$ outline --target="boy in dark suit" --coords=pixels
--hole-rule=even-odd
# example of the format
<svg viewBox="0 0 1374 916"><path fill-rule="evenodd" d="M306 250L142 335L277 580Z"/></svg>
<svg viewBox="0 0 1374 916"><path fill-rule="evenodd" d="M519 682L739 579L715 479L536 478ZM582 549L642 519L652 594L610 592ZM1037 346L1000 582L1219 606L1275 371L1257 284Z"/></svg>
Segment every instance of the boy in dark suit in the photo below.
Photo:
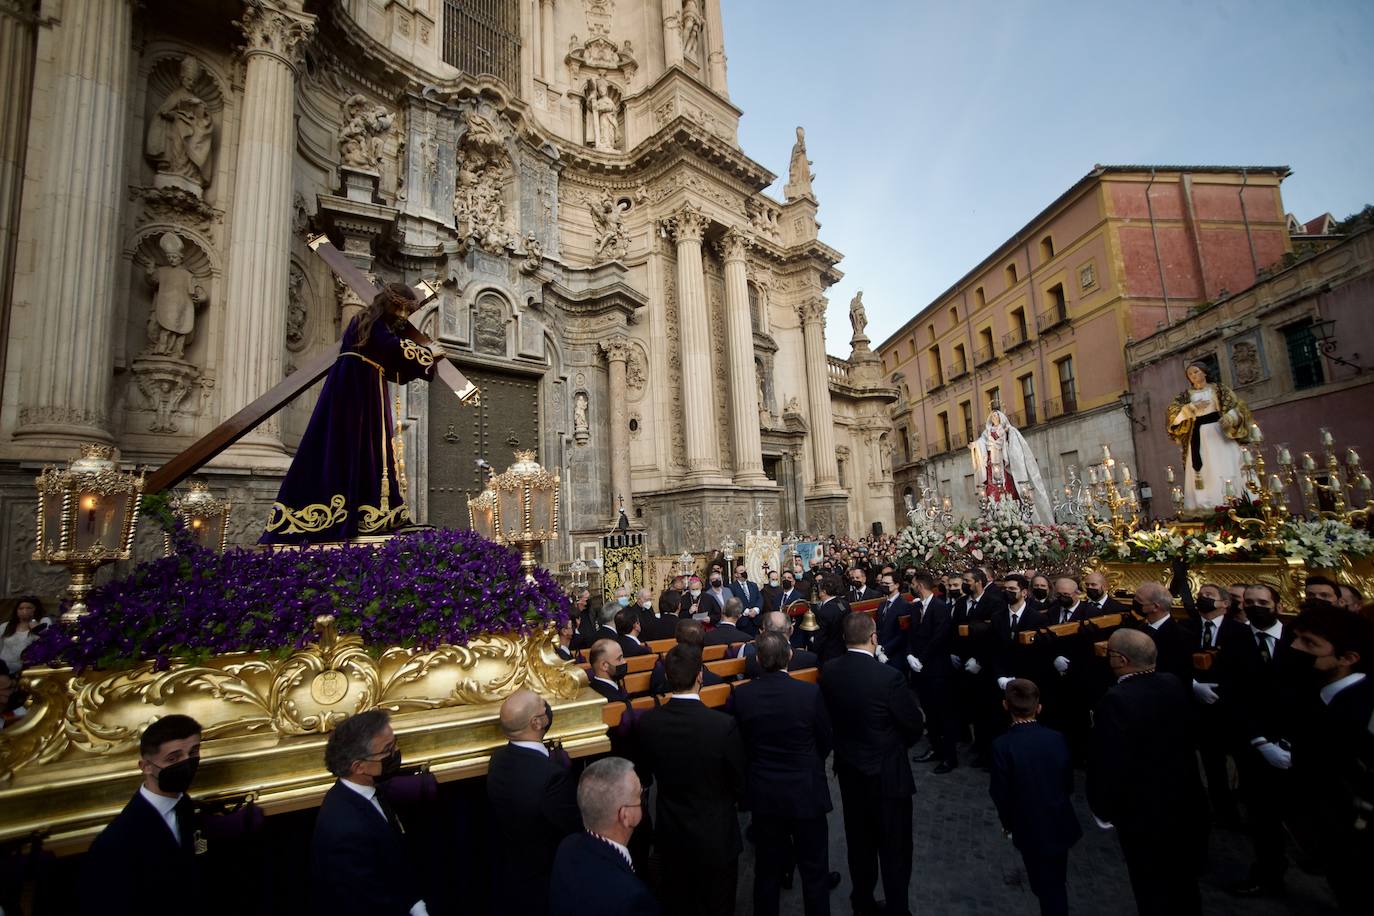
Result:
<svg viewBox="0 0 1374 916"><path fill-rule="evenodd" d="M148 725L140 739L139 768L144 778L137 792L117 817L97 836L86 857L82 888L84 912L116 915L146 912L151 900L179 901L183 907L202 912L206 905L200 859L207 851L193 804L186 793L193 781L200 761L201 725L186 715L167 715Z"/></svg>
<svg viewBox="0 0 1374 916"><path fill-rule="evenodd" d="M1060 916L1067 913L1066 869L1069 849L1083 836L1070 800L1073 788L1072 757L1063 735L1035 721L1041 710L1039 689L1032 681L1018 677L1007 684L1003 703L1011 718L1011 729L993 741L990 791L1002 824L1020 853L1043 916Z"/></svg>

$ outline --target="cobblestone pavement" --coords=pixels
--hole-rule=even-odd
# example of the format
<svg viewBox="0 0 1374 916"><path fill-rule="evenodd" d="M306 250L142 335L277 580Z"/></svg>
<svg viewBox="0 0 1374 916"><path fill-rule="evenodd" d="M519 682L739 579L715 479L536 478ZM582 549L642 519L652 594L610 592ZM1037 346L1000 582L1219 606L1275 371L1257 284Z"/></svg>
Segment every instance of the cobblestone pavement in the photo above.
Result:
<svg viewBox="0 0 1374 916"><path fill-rule="evenodd" d="M1002 833L988 790L988 773L966 765L947 775L933 775L930 764L913 764L917 785L913 816L914 857L909 906L914 915L973 914L980 916L1020 916L1039 913L1018 854ZM1291 866L1287 879L1288 895L1282 899L1237 899L1225 893L1224 886L1245 876L1249 860L1249 841L1242 832L1213 829L1209 844L1211 861L1201 883L1204 914L1243 914L1247 916L1324 916L1338 912L1324 880ZM1068 875L1070 910L1081 914L1104 913L1125 916L1135 912L1126 869L1114 834L1095 827L1082 794L1083 777L1079 771L1075 803L1085 835L1070 853ZM839 789L831 777L831 793L835 808L830 817L830 868L843 876L830 901L833 915L851 913ZM744 915L752 911L753 849L748 842L740 868L737 912ZM792 890L782 892L781 913L787 916L803 914L799 879ZM967 748L962 748L961 759L968 763ZM924 750L924 741L913 752Z"/></svg>

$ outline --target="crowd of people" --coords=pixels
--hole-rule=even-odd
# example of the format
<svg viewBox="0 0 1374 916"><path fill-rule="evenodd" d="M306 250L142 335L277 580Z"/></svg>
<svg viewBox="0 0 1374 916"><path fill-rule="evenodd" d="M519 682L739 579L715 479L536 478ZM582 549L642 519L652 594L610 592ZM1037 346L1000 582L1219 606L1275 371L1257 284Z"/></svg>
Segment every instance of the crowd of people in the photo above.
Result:
<svg viewBox="0 0 1374 916"><path fill-rule="evenodd" d="M492 909L501 913L605 916L735 913L741 853L753 845L752 913L778 913L781 891L798 881L807 916L827 913L843 875L832 867L830 814L838 801L852 913L908 913L913 862L914 764L943 775L968 764L987 769L991 799L1045 914L1068 912L1068 860L1085 830L1115 831L1140 914L1200 913L1199 875L1207 866L1211 826L1248 832L1253 866L1228 889L1239 896L1281 895L1290 858L1323 874L1342 911L1366 911L1360 869L1374 858L1368 822L1374 807L1374 680L1365 676L1374 652L1374 624L1349 587L1311 576L1301 608L1287 609L1271 584L1203 585L1178 614L1169 589L1151 582L1116 600L1102 575L1050 576L1031 571L991 578L982 567L942 578L891 563L890 546L855 541L808 569L795 561L760 584L721 557L654 596L648 589L595 603L585 589L573 593L575 615L560 633L560 652L586 667L590 686L624 711L610 731L610 753L574 763L549 736L555 712L538 694L520 689L501 704L499 726L508 742L491 754L485 788L496 817ZM385 710L355 713L330 732L323 763L336 779L314 819L309 871L325 913L427 916L425 860L412 855L393 791L402 756ZM132 912L179 880L174 899L195 899L205 843L190 794L199 762L201 727L187 716L170 715L149 724L140 741L141 784L124 810L94 842L84 866L91 911ZM657 655L642 706L626 688L629 656ZM702 660L711 645L744 662L722 678ZM1072 800L1079 768L1092 823L1081 823ZM731 682L723 707L702 702L705 687ZM11 631L41 619L40 604Z"/></svg>

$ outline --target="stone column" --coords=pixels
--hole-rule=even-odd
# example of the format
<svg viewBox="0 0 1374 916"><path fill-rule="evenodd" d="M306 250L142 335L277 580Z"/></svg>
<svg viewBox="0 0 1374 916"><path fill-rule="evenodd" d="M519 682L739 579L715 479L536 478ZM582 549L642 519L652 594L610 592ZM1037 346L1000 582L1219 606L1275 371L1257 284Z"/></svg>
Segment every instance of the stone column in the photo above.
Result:
<svg viewBox="0 0 1374 916"><path fill-rule="evenodd" d="M51 100L45 177L27 208L44 215L38 250L40 263L31 297L37 326L29 360L22 368L21 403L15 439L35 438L45 446L64 448L85 441L111 442L109 422L116 287L120 263L120 208L125 195L125 134L132 65L132 6L131 0L92 0L63 4L61 22L56 25L54 75L46 91Z"/></svg>
<svg viewBox="0 0 1374 916"><path fill-rule="evenodd" d="M812 490L842 492L839 487L832 413L828 384L829 370L824 346L825 300L818 298L797 306L803 329L805 366L807 379L810 432L815 476Z"/></svg>
<svg viewBox="0 0 1374 916"><path fill-rule="evenodd" d="M732 427L735 462L735 483L742 485L768 485L769 481L763 471L757 395L757 379L753 356L753 335L747 284L746 253L749 242L746 234L732 228L723 237L720 248L724 263L725 303Z"/></svg>
<svg viewBox="0 0 1374 916"><path fill-rule="evenodd" d="M543 57L543 77L546 83L553 85L563 81L556 79L557 67L557 44L555 36L554 15L555 0L540 0L542 27L541 41Z"/></svg>
<svg viewBox="0 0 1374 916"><path fill-rule="evenodd" d="M723 21L721 13L720 0L705 0L705 13L707 80L709 86L719 94L728 97L727 75L723 36Z"/></svg>
<svg viewBox="0 0 1374 916"><path fill-rule="evenodd" d="M543 17L542 12L543 0L526 0L525 4L529 12L530 56L530 68L534 77L545 78L543 50L542 46L543 24Z"/></svg>
<svg viewBox="0 0 1374 916"><path fill-rule="evenodd" d="M664 0L663 7L664 11L663 34L665 61L665 68L682 65L684 61L681 30L681 0Z"/></svg>
<svg viewBox="0 0 1374 916"><path fill-rule="evenodd" d="M689 202L666 222L676 242L677 294L680 314L682 379L686 454L689 478L715 477L719 470L719 454L713 398L711 362L711 341L702 262L702 239L709 220Z"/></svg>
<svg viewBox="0 0 1374 916"><path fill-rule="evenodd" d="M245 37L245 68L231 216L220 412L225 420L282 380L285 323L288 294L293 153L295 148L294 93L299 46L314 32L314 17L258 0L253 0L238 23ZM285 454L275 418L264 423L229 450L230 455L279 459Z"/></svg>
<svg viewBox="0 0 1374 916"><path fill-rule="evenodd" d="M20 0L0 0L0 379L3 379L8 337L9 314L13 295L14 253L17 243L29 123L32 115L32 95L35 60L35 20L31 8L34 4Z"/></svg>
<svg viewBox="0 0 1374 916"><path fill-rule="evenodd" d="M627 385L626 376L627 364L630 354L630 343L626 337L618 335L602 342L600 347L608 363L608 386L610 406L609 414L610 432L611 499L613 522L618 508L616 497L623 497L626 516L633 519L627 408L626 401Z"/></svg>

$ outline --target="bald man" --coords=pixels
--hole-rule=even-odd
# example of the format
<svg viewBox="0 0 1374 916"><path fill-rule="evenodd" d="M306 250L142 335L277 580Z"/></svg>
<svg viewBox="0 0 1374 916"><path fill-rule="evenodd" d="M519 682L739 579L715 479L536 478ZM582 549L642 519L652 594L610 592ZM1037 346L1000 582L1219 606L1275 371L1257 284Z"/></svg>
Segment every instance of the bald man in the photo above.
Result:
<svg viewBox="0 0 1374 916"><path fill-rule="evenodd" d="M553 759L543 741L552 724L553 714L549 704L533 691L521 689L507 698L500 708L500 726L509 743L492 752L487 779L487 789L503 854L496 857L492 912L504 914L547 913L549 908L549 876L560 840L582 827L576 799L577 783L567 768Z"/></svg>
<svg viewBox="0 0 1374 916"><path fill-rule="evenodd" d="M1192 719L1189 693L1174 675L1156 672L1156 647L1148 633L1124 628L1113 633L1108 642L1108 663L1117 682L1100 701L1095 712L1086 787L1089 806L1100 828L1117 830L1140 916L1187 916L1201 912L1196 868L1206 857L1206 799L1201 786L1190 727Z"/></svg>
<svg viewBox="0 0 1374 916"><path fill-rule="evenodd" d="M1186 687L1191 688L1193 669L1192 655L1199 638L1196 631L1173 619L1172 614L1173 596L1165 586L1157 582L1146 582L1136 589L1134 598L1141 608L1145 618L1145 632L1155 643L1157 659L1156 668L1160 672L1172 674Z"/></svg>

